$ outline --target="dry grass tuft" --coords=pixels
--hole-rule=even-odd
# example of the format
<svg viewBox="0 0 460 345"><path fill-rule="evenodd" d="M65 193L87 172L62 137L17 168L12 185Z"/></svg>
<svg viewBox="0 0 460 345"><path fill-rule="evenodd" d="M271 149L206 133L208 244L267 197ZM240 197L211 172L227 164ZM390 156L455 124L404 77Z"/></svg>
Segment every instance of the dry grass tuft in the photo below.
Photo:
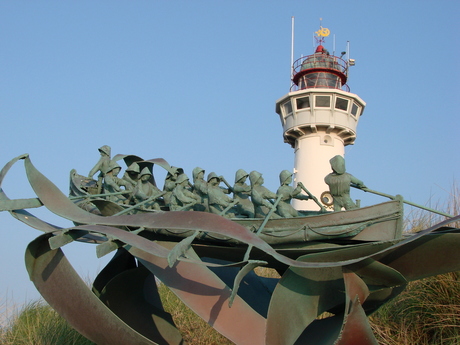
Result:
<svg viewBox="0 0 460 345"><path fill-rule="evenodd" d="M176 326L180 331L184 340L187 344L200 345L228 345L235 344L220 334L188 308L173 292L163 284L159 284L159 291L165 310L171 314Z"/></svg>
<svg viewBox="0 0 460 345"><path fill-rule="evenodd" d="M460 344L460 273L454 272L412 282L408 285L407 289L392 301L381 308L370 318L374 332L382 345L392 345L413 344L426 345L430 344L449 345Z"/></svg>
<svg viewBox="0 0 460 345"><path fill-rule="evenodd" d="M76 331L60 316L49 306L42 301L38 301L28 303L8 317L8 323L1 328L0 337L0 345L60 345L92 345L93 343L88 340Z"/></svg>

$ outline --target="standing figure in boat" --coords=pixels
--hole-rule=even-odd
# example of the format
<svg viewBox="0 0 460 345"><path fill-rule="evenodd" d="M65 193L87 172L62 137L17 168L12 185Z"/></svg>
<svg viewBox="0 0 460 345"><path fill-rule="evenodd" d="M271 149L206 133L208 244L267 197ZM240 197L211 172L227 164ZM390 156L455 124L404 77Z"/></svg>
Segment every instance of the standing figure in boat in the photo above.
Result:
<svg viewBox="0 0 460 345"><path fill-rule="evenodd" d="M246 182L249 175L247 172L242 169L238 169L235 175L235 183L233 187L234 200L236 204L235 207L236 214L245 216L249 218L254 218L254 206L250 198L251 192L251 188Z"/></svg>
<svg viewBox="0 0 460 345"><path fill-rule="evenodd" d="M291 205L292 198L303 200L311 199L306 195L300 194L302 189L300 184L295 188L290 185L292 182L292 173L287 170L283 170L280 174L280 186L277 191L277 197L282 196L277 206L277 214L282 217L288 218L289 217L296 217L300 216L299 212Z"/></svg>
<svg viewBox="0 0 460 345"><path fill-rule="evenodd" d="M200 211L209 212L208 199L208 183L204 179L205 170L199 167L194 168L192 173L193 179L193 192L199 197L201 201L194 206L194 211Z"/></svg>
<svg viewBox="0 0 460 345"><path fill-rule="evenodd" d="M131 184L133 187L136 186L139 179L140 170L139 165L135 162L133 162L126 170L122 178L124 180Z"/></svg>
<svg viewBox="0 0 460 345"><path fill-rule="evenodd" d="M136 204L149 200L140 207L143 209L151 209L160 210L160 205L155 196L160 197L161 191L149 181L152 179L152 174L147 166L141 170L140 177L133 191L133 196Z"/></svg>
<svg viewBox="0 0 460 345"><path fill-rule="evenodd" d="M182 173L177 177L176 181L177 183L175 187L172 192L170 200L170 207L169 205L171 211L187 211L193 209L194 205L200 202L201 198L193 192L189 190L190 186L189 179L186 174Z"/></svg>
<svg viewBox="0 0 460 345"><path fill-rule="evenodd" d="M262 185L264 181L262 174L256 171L252 171L249 175L251 186L251 199L254 206L254 212L256 218L262 218L266 217L270 209L273 208L273 204L269 200L277 198L276 194L270 191ZM280 218L274 213L271 218Z"/></svg>
<svg viewBox="0 0 460 345"><path fill-rule="evenodd" d="M228 218L233 218L235 215L232 213L228 213L228 209L234 205L235 201L231 198L223 191L227 190L220 187L221 178L217 176L214 172L213 172L208 175L208 188L209 208L210 212L215 214L219 214L224 216Z"/></svg>
<svg viewBox="0 0 460 345"><path fill-rule="evenodd" d="M183 169L175 167L172 166L168 172L166 177L165 180L163 190L165 193L163 197L165 202L166 207L171 205L171 198L173 191L175 188L177 184L177 180L180 175L183 174Z"/></svg>
<svg viewBox="0 0 460 345"><path fill-rule="evenodd" d="M100 154L100 159L90 171L88 175L88 177L92 179L95 173L96 174L99 170L98 181L97 185L98 187L98 193L101 193L102 189L103 179L105 173L108 169L110 164L111 158L110 159L111 154L111 150L110 146L106 145L102 146L98 150Z"/></svg>
<svg viewBox="0 0 460 345"><path fill-rule="evenodd" d="M362 188L365 187L364 183L350 174L346 172L345 165L345 161L343 157L339 155L335 155L330 161L331 167L333 171L325 177L325 182L329 187L330 192L333 198L333 203L334 211L339 211L343 208L349 210L357 208L357 205L352 200L350 196L350 186L352 183Z"/></svg>
<svg viewBox="0 0 460 345"><path fill-rule="evenodd" d="M124 191L119 187L124 187L124 190L128 192L128 191L132 190L133 186L127 182L117 176L121 169L121 168L115 161L111 161L104 175L103 185L104 193L110 194ZM122 194L116 195L108 195L106 199L113 202L122 203L126 203L128 199Z"/></svg>

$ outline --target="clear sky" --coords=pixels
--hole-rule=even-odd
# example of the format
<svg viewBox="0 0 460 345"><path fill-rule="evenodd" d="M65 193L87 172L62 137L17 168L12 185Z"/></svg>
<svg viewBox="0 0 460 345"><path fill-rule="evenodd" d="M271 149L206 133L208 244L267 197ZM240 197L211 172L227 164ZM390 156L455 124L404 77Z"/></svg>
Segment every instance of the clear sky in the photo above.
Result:
<svg viewBox="0 0 460 345"><path fill-rule="evenodd" d="M332 32L325 45L330 52L335 37L337 52L343 51L350 40L350 57L356 59L356 66L351 68L348 85L368 104L359 123L356 144L346 148L347 170L365 182L369 188L391 194L401 194L408 200L430 206L444 203L454 182L460 179L458 149L460 81L459 62L460 2L443 0L381 1L114 1L0 1L0 167L19 154L28 153L36 167L67 194L70 169L86 175L99 158L97 147L110 144L113 153L135 154L146 159L164 157L171 165L183 167L188 175L196 165L232 180L238 168L263 172L266 187L276 191L279 171L293 168L293 149L283 142L281 123L275 111L275 101L287 93L290 85L291 16L295 16L295 57L314 53L312 36L321 23ZM27 244L40 234L2 212L0 216L0 277L0 308L4 297L18 304L39 295L28 279L23 257ZM83 277L92 277L108 260L97 260L93 246L72 244L63 248ZM3 188L10 198L34 197L24 176L22 163L18 163L6 178ZM353 197L365 205L386 200L355 191ZM42 211L31 211L52 223L70 227L69 222ZM161 184L164 172L156 169L157 179Z"/></svg>

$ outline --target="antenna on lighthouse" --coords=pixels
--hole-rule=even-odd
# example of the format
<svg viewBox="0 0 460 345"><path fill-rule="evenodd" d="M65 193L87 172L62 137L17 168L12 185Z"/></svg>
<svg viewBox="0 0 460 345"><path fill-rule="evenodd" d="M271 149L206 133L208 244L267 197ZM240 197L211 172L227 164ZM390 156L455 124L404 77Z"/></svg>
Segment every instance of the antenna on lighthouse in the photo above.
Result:
<svg viewBox="0 0 460 345"><path fill-rule="evenodd" d="M351 59L350 56L350 43L351 42L347 41L347 58L349 66L354 66L355 64L355 59Z"/></svg>
<svg viewBox="0 0 460 345"><path fill-rule="evenodd" d="M336 41L335 40L335 33L333 36L333 56L335 56Z"/></svg>
<svg viewBox="0 0 460 345"><path fill-rule="evenodd" d="M291 52L290 71L290 78L289 76L290 82L290 87L291 89L293 85L292 78L293 72L294 54L294 16L292 16L291 19Z"/></svg>

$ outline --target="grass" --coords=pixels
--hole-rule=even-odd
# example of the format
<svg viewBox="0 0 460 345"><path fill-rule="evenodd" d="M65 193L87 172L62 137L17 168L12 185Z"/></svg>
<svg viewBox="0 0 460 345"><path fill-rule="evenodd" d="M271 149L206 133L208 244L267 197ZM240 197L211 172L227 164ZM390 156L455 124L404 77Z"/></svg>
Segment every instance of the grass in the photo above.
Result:
<svg viewBox="0 0 460 345"><path fill-rule="evenodd" d="M183 339L187 344L200 345L228 345L235 344L216 331L181 302L164 284L159 284L159 291L165 310L171 314L176 326L181 332Z"/></svg>
<svg viewBox="0 0 460 345"><path fill-rule="evenodd" d="M410 283L407 289L391 302L385 305L370 317L374 332L379 340L379 344L386 345L418 344L423 345L439 344L446 345L460 345L460 273L453 272L446 274L432 277Z"/></svg>
<svg viewBox="0 0 460 345"><path fill-rule="evenodd" d="M81 335L76 331L61 317L49 306L41 300L33 302L30 302L22 307L18 312L14 311L12 315L6 318L8 323L0 328L0 345L89 345L94 344Z"/></svg>
<svg viewBox="0 0 460 345"><path fill-rule="evenodd" d="M235 344L216 331L187 307L164 285L160 283L159 291L165 310L171 314L176 325L180 331L186 343L195 345L228 345ZM267 268L258 267L254 270L258 275L271 278L278 278L280 277L275 270Z"/></svg>

